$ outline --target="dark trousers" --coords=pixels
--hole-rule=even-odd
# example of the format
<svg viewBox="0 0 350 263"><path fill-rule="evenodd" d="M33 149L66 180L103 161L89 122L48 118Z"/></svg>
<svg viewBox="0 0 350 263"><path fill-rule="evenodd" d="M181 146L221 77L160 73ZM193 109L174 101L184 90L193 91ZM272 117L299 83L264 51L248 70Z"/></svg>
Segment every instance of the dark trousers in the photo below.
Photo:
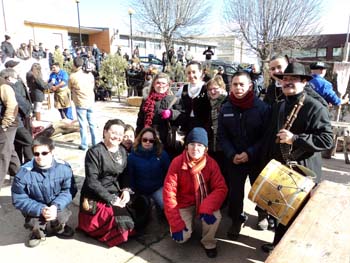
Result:
<svg viewBox="0 0 350 263"><path fill-rule="evenodd" d="M14 176L17 172L20 166L20 163L16 152L14 148L14 140L17 128L18 127L9 127L5 132L0 126L0 189L1 189L4 179L7 173L8 173L12 176Z"/></svg>
<svg viewBox="0 0 350 263"><path fill-rule="evenodd" d="M67 223L72 213L71 211L66 208L62 211L58 210L57 213L57 218L54 220L50 221L46 221L43 216L35 217L26 216L25 219L25 225L24 223L25 228L27 228L31 230L39 236L40 234L40 237L44 237L47 235L54 234L61 230L63 226Z"/></svg>
<svg viewBox="0 0 350 263"><path fill-rule="evenodd" d="M240 220L240 216L243 212L243 207L245 183L248 175L250 180L251 185L253 184L256 178L256 176L249 175L245 173L239 173L236 171L238 170L233 168L233 165L228 165L229 185L229 215L231 218L233 222L239 222Z"/></svg>
<svg viewBox="0 0 350 263"><path fill-rule="evenodd" d="M33 156L32 150L31 147L32 141L33 141L31 133L24 127L18 127L16 133L15 137L14 146L21 164L25 163L31 160Z"/></svg>

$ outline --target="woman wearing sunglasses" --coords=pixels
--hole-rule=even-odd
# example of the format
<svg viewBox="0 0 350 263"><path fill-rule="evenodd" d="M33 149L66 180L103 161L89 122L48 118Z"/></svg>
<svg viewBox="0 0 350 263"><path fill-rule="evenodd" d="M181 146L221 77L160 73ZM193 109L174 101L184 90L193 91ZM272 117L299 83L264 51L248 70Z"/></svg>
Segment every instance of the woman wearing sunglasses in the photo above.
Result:
<svg viewBox="0 0 350 263"><path fill-rule="evenodd" d="M159 215L163 216L163 199L162 195L164 179L168 169L170 162L168 154L163 150L163 146L156 135L156 131L152 128L144 128L138 135L134 143L133 148L128 158L128 174L130 177L130 184L135 193L143 195L153 199L158 210Z"/></svg>
<svg viewBox="0 0 350 263"><path fill-rule="evenodd" d="M167 152L171 155L175 155L176 153L173 154L174 149L167 145L167 138L169 126L169 121L172 125L176 125L174 123L180 114L180 111L176 109L177 105L176 95L175 97L170 90L170 79L168 75L164 73L159 73L154 77L149 95L142 103L139 111L136 126L136 134L137 136L144 127L151 127L156 129L159 134L159 137L165 148Z"/></svg>
<svg viewBox="0 0 350 263"><path fill-rule="evenodd" d="M134 222L126 207L130 200L131 189L129 187L128 177L126 172L127 160L127 154L125 148L121 146L124 135L125 126L124 122L118 119L108 120L103 129L103 141L94 146L87 151L85 159L85 171L86 177L81 192L79 219L78 229L106 244L110 247L118 245L128 240L128 236L134 234Z"/></svg>

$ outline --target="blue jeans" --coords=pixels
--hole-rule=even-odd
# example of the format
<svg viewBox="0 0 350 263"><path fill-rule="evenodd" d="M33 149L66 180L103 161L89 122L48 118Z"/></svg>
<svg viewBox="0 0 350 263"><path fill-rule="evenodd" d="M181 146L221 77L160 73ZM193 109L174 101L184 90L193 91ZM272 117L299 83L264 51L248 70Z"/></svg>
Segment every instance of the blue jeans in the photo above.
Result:
<svg viewBox="0 0 350 263"><path fill-rule="evenodd" d="M163 189L163 187L160 188L148 196L151 197L153 199L157 207L161 209L162 210L164 209L163 194L162 195Z"/></svg>
<svg viewBox="0 0 350 263"><path fill-rule="evenodd" d="M67 107L69 108L58 109L60 113L62 119L68 118L66 119L74 120L72 112L72 107Z"/></svg>
<svg viewBox="0 0 350 263"><path fill-rule="evenodd" d="M95 128L93 117L93 109L91 108L88 109L84 108L76 107L77 116L80 128L81 146L84 150L88 148L87 137L87 125L89 125L89 127L91 138L91 142L93 146L97 143L96 139Z"/></svg>

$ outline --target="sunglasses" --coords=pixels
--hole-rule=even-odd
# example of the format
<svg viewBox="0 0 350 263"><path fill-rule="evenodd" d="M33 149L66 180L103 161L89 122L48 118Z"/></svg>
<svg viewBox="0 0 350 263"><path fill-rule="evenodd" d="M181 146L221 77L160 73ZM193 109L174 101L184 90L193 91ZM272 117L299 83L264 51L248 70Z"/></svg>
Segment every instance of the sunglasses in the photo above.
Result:
<svg viewBox="0 0 350 263"><path fill-rule="evenodd" d="M142 142L145 143L149 142L150 143L152 144L156 141L154 139L142 138Z"/></svg>
<svg viewBox="0 0 350 263"><path fill-rule="evenodd" d="M39 157L40 155L45 156L49 154L50 152L45 151L43 152L35 152L33 153L35 157Z"/></svg>

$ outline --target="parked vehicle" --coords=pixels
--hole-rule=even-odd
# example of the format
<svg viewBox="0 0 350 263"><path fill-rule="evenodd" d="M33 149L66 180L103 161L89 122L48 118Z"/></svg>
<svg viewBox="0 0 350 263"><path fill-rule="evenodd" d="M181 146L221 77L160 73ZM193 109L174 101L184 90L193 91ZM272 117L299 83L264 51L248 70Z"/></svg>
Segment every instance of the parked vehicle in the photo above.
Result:
<svg viewBox="0 0 350 263"><path fill-rule="evenodd" d="M230 76L231 76L236 72L238 71L238 66L235 64L230 63L223 60L212 60L211 63L211 69L213 70L217 70L219 66L222 66L224 69L224 73L225 73Z"/></svg>
<svg viewBox="0 0 350 263"><path fill-rule="evenodd" d="M156 68L158 72L161 72L163 68L163 65L161 60L155 57L151 56L141 56L140 58L139 56L140 62L140 64L144 66L147 71L148 69L151 65Z"/></svg>

